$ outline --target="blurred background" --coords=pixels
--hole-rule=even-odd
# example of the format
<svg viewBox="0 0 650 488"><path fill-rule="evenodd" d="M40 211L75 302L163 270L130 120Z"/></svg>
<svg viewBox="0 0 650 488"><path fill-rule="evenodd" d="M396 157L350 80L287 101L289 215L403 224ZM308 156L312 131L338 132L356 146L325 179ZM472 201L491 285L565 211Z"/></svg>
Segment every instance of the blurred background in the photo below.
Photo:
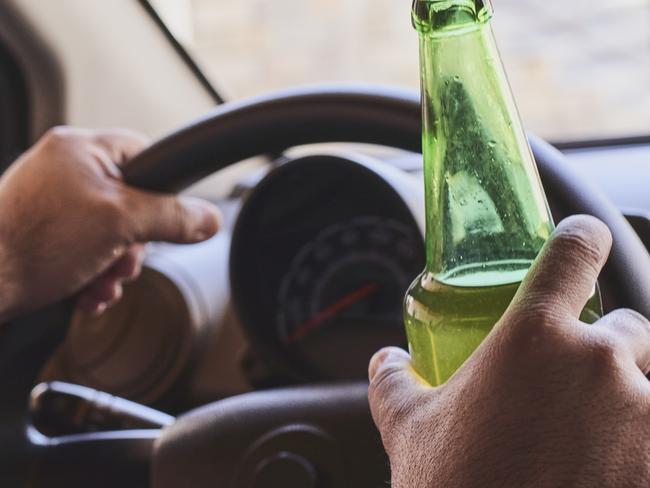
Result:
<svg viewBox="0 0 650 488"><path fill-rule="evenodd" d="M236 99L294 85L332 81L354 81L418 87L417 35L409 23L410 0L248 0L240 2L229 0L151 0L152 4L177 39L184 45L225 99ZM650 0L493 0L495 10L494 29L524 122L528 129L554 141L588 140L650 134Z"/></svg>

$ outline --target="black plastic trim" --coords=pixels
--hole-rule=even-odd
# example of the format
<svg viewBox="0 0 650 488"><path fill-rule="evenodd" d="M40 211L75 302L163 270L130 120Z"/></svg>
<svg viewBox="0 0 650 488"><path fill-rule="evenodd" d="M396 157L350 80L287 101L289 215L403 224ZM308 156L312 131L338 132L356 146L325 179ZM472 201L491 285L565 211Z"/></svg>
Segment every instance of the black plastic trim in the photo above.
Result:
<svg viewBox="0 0 650 488"><path fill-rule="evenodd" d="M203 87L210 95L214 99L217 104L221 104L226 103L224 99L215 88L202 71L194 59L176 38L159 15L155 9L148 0L138 0L140 4L164 34L166 38L171 45Z"/></svg>
<svg viewBox="0 0 650 488"><path fill-rule="evenodd" d="M0 174L29 144L29 99L25 79L19 65L4 45L0 44Z"/></svg>
<svg viewBox="0 0 650 488"><path fill-rule="evenodd" d="M644 212L640 210L630 209L624 209L623 212L625 216L632 226L650 253L650 212Z"/></svg>
<svg viewBox="0 0 650 488"><path fill-rule="evenodd" d="M580 141L554 142L551 144L561 151L587 149L613 147L627 146L634 145L645 145L650 144L650 135L645 136L633 136L617 138L609 138Z"/></svg>
<svg viewBox="0 0 650 488"><path fill-rule="evenodd" d="M25 14L16 6L16 2L0 2L0 41L16 64L25 84L27 103L27 144L33 144L48 128L65 122L66 93L64 72L59 59L46 40L42 38Z"/></svg>

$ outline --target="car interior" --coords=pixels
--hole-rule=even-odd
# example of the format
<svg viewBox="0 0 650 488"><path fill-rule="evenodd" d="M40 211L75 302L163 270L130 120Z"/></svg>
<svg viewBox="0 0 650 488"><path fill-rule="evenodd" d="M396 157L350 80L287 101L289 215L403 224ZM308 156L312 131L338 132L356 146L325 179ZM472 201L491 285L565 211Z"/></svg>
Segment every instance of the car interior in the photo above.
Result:
<svg viewBox="0 0 650 488"><path fill-rule="evenodd" d="M220 0L6 0L0 4L0 172L52 126L127 127L149 135L153 144L124 167L125 182L152 191L190 194L215 202L225 215L221 231L210 240L196 245L149 244L143 274L127 286L122 300L97 318L75 312L73 299L20 318L0 329L0 477L1 486L240 487L377 487L390 483L390 466L368 408L368 361L375 351L389 345L407 348L402 317L403 294L424 265L426 250L416 36L409 23L409 5L397 2L339 2L256 1L236 6ZM641 23L633 40L601 35L626 26L624 19L650 17L650 3L598 0L598 8L611 13L623 8L625 15L599 15L596 23L576 27L576 15L559 0L544 3L494 0L495 10L504 19L495 27L518 101L555 221L574 214L592 214L607 223L615 239L612 253L600 280L605 311L628 306L650 318L650 200L646 186L650 178L650 25ZM572 42L582 49L571 58L563 49ZM637 47L633 60L618 56ZM618 39L598 46L591 39ZM545 66L543 52L558 63Z"/></svg>

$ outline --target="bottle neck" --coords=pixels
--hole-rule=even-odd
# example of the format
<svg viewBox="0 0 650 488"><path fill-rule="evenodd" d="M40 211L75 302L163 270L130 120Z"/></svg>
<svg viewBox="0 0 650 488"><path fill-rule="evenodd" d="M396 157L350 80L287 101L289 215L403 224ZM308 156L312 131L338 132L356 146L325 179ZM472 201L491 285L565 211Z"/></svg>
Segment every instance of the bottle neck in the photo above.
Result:
<svg viewBox="0 0 650 488"><path fill-rule="evenodd" d="M469 29L489 21L493 14L492 6L489 0L414 0L412 10L412 21L414 26L420 34L441 35L454 31L461 31Z"/></svg>
<svg viewBox="0 0 650 488"><path fill-rule="evenodd" d="M445 4L449 9L473 13L475 22L448 23L442 28L419 30L423 105L423 151L425 167L427 270L436 280L459 286L490 286L515 282L521 279L550 235L553 225L534 161L499 56L488 18L482 20L470 6L481 2L456 0L447 2L415 2L428 4L429 20L437 21L440 11L434 11L435 6Z"/></svg>

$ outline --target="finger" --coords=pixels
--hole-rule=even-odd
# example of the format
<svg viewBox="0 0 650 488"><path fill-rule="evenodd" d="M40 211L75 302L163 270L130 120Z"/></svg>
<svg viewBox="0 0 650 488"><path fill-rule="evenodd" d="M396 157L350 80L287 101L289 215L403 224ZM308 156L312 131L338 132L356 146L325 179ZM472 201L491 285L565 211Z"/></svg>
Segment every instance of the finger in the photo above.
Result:
<svg viewBox="0 0 650 488"><path fill-rule="evenodd" d="M108 155L112 162L118 165L122 165L134 157L150 144L149 139L144 135L128 129L110 129L106 130L94 131L93 138L94 142L104 150Z"/></svg>
<svg viewBox="0 0 650 488"><path fill-rule="evenodd" d="M140 244L134 244L126 252L104 275L109 276L121 281L130 281L138 277L141 271L145 253L144 252L144 245Z"/></svg>
<svg viewBox="0 0 650 488"><path fill-rule="evenodd" d="M634 361L644 375L650 374L650 322L640 314L634 311L626 309L621 309L613 312L600 319L595 325L594 331L603 332L611 335L617 345L632 357Z"/></svg>
<svg viewBox="0 0 650 488"><path fill-rule="evenodd" d="M398 421L416 406L413 397L429 389L412 368L409 355L404 351L398 348L386 348L373 355L369 365L369 401L372 414L377 426L382 432L392 424Z"/></svg>
<svg viewBox="0 0 650 488"><path fill-rule="evenodd" d="M113 303L119 299L122 295L122 287L120 281L113 278L104 276L98 279L87 287L86 293L88 297L97 301L98 302L103 302L109 304Z"/></svg>
<svg viewBox="0 0 650 488"><path fill-rule="evenodd" d="M94 314L101 313L109 307L116 303L122 297L123 291L122 285L120 281L108 276L102 276L81 292L77 304L78 307L87 313Z"/></svg>
<svg viewBox="0 0 650 488"><path fill-rule="evenodd" d="M144 245L137 244L130 247L127 251L116 263L82 291L78 297L77 307L85 313L92 315L98 315L102 313L109 307L119 300L123 294L122 283L130 281L134 279L140 274L144 255Z"/></svg>
<svg viewBox="0 0 650 488"><path fill-rule="evenodd" d="M595 218L587 216L573 216L561 222L545 246L528 274L514 299L509 311L548 311L557 316L571 317L577 319L595 289L597 278L608 257L612 242L611 234L605 224Z"/></svg>
<svg viewBox="0 0 650 488"><path fill-rule="evenodd" d="M203 241L211 237L218 231L222 218L219 209L214 205L204 200L190 197L179 197L171 195L158 194L129 188L126 213L130 216L132 224L132 242L164 241L178 243L193 243Z"/></svg>
<svg viewBox="0 0 650 488"><path fill-rule="evenodd" d="M103 302L99 302L95 300L84 295L80 295L76 305L77 310L85 315L93 317L98 316L104 313L107 308L107 304Z"/></svg>

